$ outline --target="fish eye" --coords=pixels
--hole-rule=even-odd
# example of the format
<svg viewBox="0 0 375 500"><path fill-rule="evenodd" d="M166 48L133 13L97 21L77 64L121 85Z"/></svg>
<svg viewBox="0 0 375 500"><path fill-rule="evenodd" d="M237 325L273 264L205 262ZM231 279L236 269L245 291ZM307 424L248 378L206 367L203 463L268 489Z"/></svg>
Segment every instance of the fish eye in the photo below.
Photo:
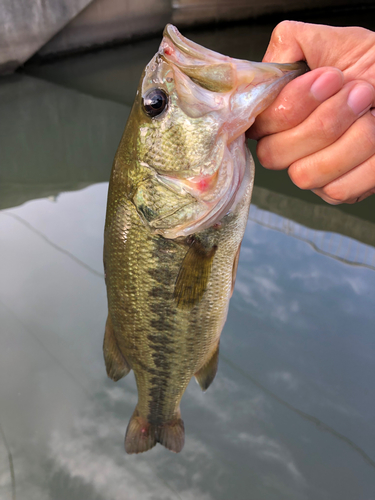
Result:
<svg viewBox="0 0 375 500"><path fill-rule="evenodd" d="M143 98L143 107L145 112L148 116L153 117L157 116L163 112L166 107L168 103L168 97L166 93L161 88L157 88L149 91Z"/></svg>

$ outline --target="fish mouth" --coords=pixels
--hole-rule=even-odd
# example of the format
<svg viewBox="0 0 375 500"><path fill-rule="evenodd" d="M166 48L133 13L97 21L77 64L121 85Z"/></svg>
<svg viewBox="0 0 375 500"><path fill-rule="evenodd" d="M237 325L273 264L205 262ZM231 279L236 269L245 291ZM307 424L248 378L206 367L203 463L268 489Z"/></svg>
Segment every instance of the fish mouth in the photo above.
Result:
<svg viewBox="0 0 375 500"><path fill-rule="evenodd" d="M258 63L232 58L203 47L181 35L175 26L168 24L165 29L157 56L173 72L175 89L179 106L188 117L195 119L212 112L212 117L219 125L215 133L217 145L222 142L223 147L212 156L212 152L197 165L191 165L188 173L181 176L169 176L167 172L160 172L159 178L170 190L189 194L196 200L198 208L185 218L183 223L173 227L167 227L167 219L163 220L163 227L154 227L155 232L169 238L189 235L212 226L235 208L238 201L238 194L244 185L249 185L252 181L251 158L246 149L244 133L253 123L257 115L270 105L282 88L291 80L307 71L307 65L301 62L288 64L266 63Z"/></svg>
<svg viewBox="0 0 375 500"><path fill-rule="evenodd" d="M291 80L309 70L308 66L302 61L294 63L281 64L275 63L257 63L233 58L226 56L204 47L184 37L175 26L168 24L164 29L162 42L159 48L159 55L168 62L174 65L192 80L201 87L212 92L226 92L235 91L241 86L251 85L253 87L266 83L271 85L277 80L282 80L281 87L286 84L285 79Z"/></svg>

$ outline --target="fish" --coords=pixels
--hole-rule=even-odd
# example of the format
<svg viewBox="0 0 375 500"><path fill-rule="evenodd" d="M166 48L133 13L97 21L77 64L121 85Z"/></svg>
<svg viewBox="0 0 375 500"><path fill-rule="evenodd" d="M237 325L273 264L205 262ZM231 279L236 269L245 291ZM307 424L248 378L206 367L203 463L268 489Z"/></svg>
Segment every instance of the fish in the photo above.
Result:
<svg viewBox="0 0 375 500"><path fill-rule="evenodd" d="M245 141L245 132L288 82L307 71L306 63L277 64L249 62L232 58L203 47L181 35L175 26L169 24L165 28L159 50L144 69L130 114L114 160L109 186L104 238L104 264L108 303L108 316L105 328L103 349L107 375L116 382L133 370L138 392L138 402L126 430L125 449L128 454L145 452L159 443L172 452L180 452L184 446L185 432L180 410L180 401L193 375L204 392L213 381L218 367L220 335L227 317L229 302L234 287L241 245L247 221L254 178L254 162Z"/></svg>

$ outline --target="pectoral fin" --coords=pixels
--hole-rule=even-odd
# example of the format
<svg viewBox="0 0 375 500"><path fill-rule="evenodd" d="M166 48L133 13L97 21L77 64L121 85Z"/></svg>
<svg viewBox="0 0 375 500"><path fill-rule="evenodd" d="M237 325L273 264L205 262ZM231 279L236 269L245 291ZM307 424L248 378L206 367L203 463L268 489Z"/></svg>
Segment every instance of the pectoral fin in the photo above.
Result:
<svg viewBox="0 0 375 500"><path fill-rule="evenodd" d="M184 309L190 309L200 301L206 289L212 267L213 259L217 248L216 245L207 250L198 240L194 240L189 249L182 263L177 279L174 292L174 297L179 308Z"/></svg>
<svg viewBox="0 0 375 500"><path fill-rule="evenodd" d="M218 366L219 348L219 343L214 353L207 363L197 372L195 373L195 377L200 386L203 391L207 390L213 381L215 377L217 370Z"/></svg>
<svg viewBox="0 0 375 500"><path fill-rule="evenodd" d="M232 296L234 289L236 278L237 271L238 267L239 258L240 254L241 244L240 244L236 253L233 264L232 273L232 279L231 296Z"/></svg>
<svg viewBox="0 0 375 500"><path fill-rule="evenodd" d="M117 381L128 374L131 368L124 356L119 349L116 339L114 334L113 327L110 315L108 316L105 329L105 333L103 347L103 352L105 361L106 369L108 377L115 381Z"/></svg>

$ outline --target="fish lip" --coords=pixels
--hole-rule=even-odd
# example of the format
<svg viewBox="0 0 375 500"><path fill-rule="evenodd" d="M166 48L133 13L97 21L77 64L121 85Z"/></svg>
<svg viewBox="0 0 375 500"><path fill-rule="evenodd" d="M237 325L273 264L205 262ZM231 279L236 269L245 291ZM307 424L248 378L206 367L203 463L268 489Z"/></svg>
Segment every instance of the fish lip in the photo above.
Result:
<svg viewBox="0 0 375 500"><path fill-rule="evenodd" d="M235 86L236 80L234 59L206 48L186 38L172 25L167 25L164 31L164 35L159 48L158 54L168 63L180 70L194 82L204 89L216 92L225 92L233 90Z"/></svg>
<svg viewBox="0 0 375 500"><path fill-rule="evenodd" d="M162 50L159 49L159 53L165 53L165 48L163 44L164 39L170 40L176 48L185 54L197 60L196 63L200 62L203 65L209 59L217 61L229 61L231 58L200 45L183 36L175 26L171 24L167 24L163 32L163 40L160 46ZM166 54L168 57L168 50Z"/></svg>

